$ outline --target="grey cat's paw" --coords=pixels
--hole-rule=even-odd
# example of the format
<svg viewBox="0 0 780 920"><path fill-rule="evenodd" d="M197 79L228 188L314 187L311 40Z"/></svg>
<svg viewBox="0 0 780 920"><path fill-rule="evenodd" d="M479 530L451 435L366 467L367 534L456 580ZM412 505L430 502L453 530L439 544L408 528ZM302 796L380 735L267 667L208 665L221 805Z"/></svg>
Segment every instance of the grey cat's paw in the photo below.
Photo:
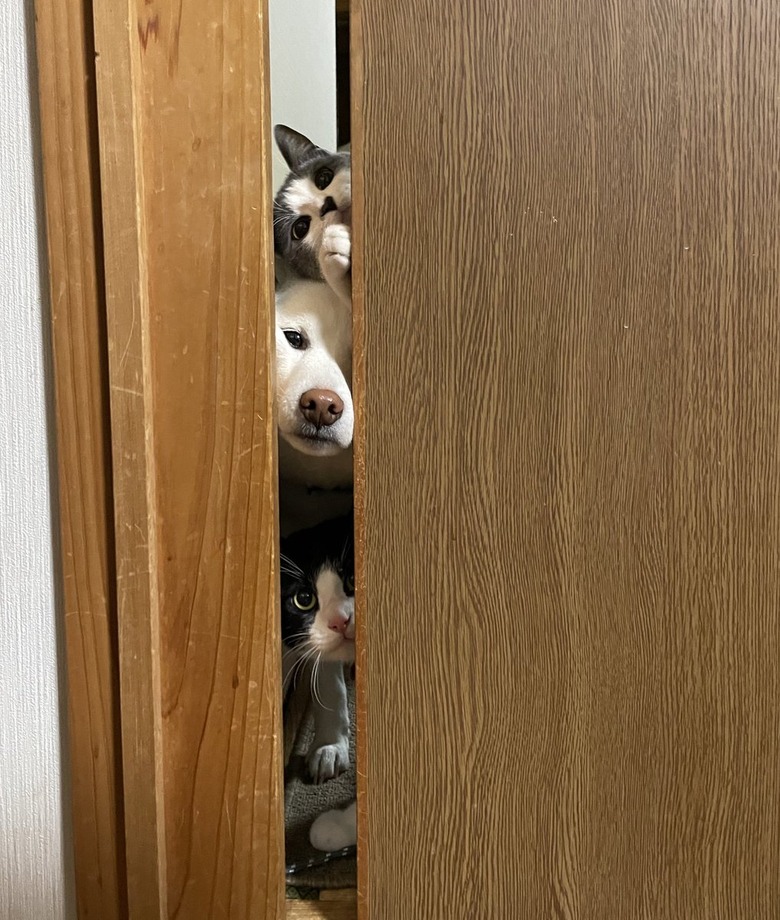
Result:
<svg viewBox="0 0 780 920"><path fill-rule="evenodd" d="M339 776L350 767L348 741L345 739L334 744L326 745L317 748L309 755L308 762L309 772L313 781L318 784L326 782Z"/></svg>
<svg viewBox="0 0 780 920"><path fill-rule="evenodd" d="M333 223L327 225L324 229L319 259L321 272L325 281L335 290L340 293L348 292L351 263L351 232L349 227L342 223Z"/></svg>

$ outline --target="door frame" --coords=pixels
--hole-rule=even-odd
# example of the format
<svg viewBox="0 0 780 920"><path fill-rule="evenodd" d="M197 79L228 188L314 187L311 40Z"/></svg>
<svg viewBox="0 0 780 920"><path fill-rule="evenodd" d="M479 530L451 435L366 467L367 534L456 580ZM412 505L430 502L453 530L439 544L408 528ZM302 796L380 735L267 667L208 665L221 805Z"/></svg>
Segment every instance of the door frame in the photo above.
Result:
<svg viewBox="0 0 780 920"><path fill-rule="evenodd" d="M162 270L150 233L155 171L176 140L150 123L155 97L163 98L181 60L206 48L179 3L155 0L121 6L110 0L36 0L36 30L52 316L73 822L78 916L115 920L166 918L177 910L169 901L168 864L180 856L166 820L166 771L175 769L175 756L166 751L161 679L161 622L168 623L174 603L161 590L162 553L167 552L157 490L194 445L184 439L160 457L154 429L166 394L160 383L175 373L154 348L154 286ZM200 438L213 444L217 427L231 426L250 453L229 458L248 484L245 494L217 499L227 528L219 562L223 576L221 610L240 609L236 636L189 639L213 646L215 658L233 654L236 663L234 708L209 710L212 758L225 758L225 783L200 785L193 813L215 812L216 852L189 853L187 872L212 879L210 917L284 916L284 897L276 484L276 440L272 390L273 245L270 210L270 118L266 3L230 17L225 3L222 22L209 37L231 61L217 85L202 83L189 100L187 115L220 132L226 171L234 167L240 188L226 191L219 205L241 211L241 226L223 245L218 273L220 322L215 361L230 365L244 383L232 392L221 377L221 403L206 420ZM231 726L238 717L251 740L237 754L231 746ZM232 542L241 542L248 560L237 576L227 558ZM232 286L232 276L253 259L258 281ZM172 302L170 321L186 324L188 304ZM247 352L244 321L252 327L257 344Z"/></svg>

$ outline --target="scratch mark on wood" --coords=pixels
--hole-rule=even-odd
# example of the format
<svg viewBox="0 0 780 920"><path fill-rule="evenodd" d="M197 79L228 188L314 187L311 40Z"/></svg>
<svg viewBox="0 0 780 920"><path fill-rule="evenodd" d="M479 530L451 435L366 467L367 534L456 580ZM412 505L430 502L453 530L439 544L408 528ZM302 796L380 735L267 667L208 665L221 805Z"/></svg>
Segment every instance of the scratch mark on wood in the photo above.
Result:
<svg viewBox="0 0 780 920"><path fill-rule="evenodd" d="M138 25L138 34L144 53L147 49L150 37L153 37L157 40L159 36L159 15L154 15L147 20L146 25L139 20Z"/></svg>

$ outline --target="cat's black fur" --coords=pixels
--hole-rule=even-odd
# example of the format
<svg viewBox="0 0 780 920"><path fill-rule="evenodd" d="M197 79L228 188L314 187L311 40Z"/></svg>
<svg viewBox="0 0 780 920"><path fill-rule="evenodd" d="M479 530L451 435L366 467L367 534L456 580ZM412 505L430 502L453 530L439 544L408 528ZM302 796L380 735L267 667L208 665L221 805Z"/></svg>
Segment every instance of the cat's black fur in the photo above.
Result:
<svg viewBox="0 0 780 920"><path fill-rule="evenodd" d="M277 144L291 171L274 199L273 215L275 253L294 274L302 278L322 280L322 274L318 258L318 245L312 245L312 239L320 237L322 220L331 211L347 212L351 207L351 185L349 179L351 160L349 152L329 152L317 146L303 135L284 125L275 125L274 133ZM317 187L316 207L309 214L291 206L288 200L288 192L297 180L309 180L315 185L328 169L334 179L322 188ZM293 233L297 221L302 218L311 220L310 229L298 240Z"/></svg>
<svg viewBox="0 0 780 920"><path fill-rule="evenodd" d="M354 589L350 586L354 577L354 520L351 514L323 522L315 526L291 535L281 541L281 625L282 639L288 647L296 647L304 643L320 606L317 602L310 611L302 611L295 603L295 596L308 591L316 601L315 583L323 569L330 567L335 570L341 578L347 595L351 595Z"/></svg>

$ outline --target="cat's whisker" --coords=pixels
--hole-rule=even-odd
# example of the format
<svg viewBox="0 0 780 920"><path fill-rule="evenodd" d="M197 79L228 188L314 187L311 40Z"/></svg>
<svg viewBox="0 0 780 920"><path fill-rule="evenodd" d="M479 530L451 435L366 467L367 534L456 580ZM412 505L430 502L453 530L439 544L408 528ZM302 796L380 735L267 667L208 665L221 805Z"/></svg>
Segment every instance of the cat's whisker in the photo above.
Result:
<svg viewBox="0 0 780 920"><path fill-rule="evenodd" d="M303 650L300 644L289 648L283 652L283 660L293 654L298 654L300 655ZM288 642L297 639L305 639L308 635L308 631L304 630L288 638Z"/></svg>
<svg viewBox="0 0 780 920"><path fill-rule="evenodd" d="M327 710L322 701L318 691L318 683L319 669L322 661L322 657L321 653L317 653L311 677L310 687L311 687L313 697L321 708Z"/></svg>
<svg viewBox="0 0 780 920"><path fill-rule="evenodd" d="M304 577L304 573L300 566L291 559L283 554L280 554L280 569L287 574L296 575L300 576L302 578Z"/></svg>
<svg viewBox="0 0 780 920"><path fill-rule="evenodd" d="M287 676L287 679L284 683L283 690L285 690L294 683L298 673L300 671L305 667L307 656L304 656L296 661Z"/></svg>
<svg viewBox="0 0 780 920"><path fill-rule="evenodd" d="M308 641L305 641L295 650L299 652L300 658L301 661L305 661L311 654L311 649Z"/></svg>
<svg viewBox="0 0 780 920"><path fill-rule="evenodd" d="M307 664L308 664L317 652L316 648L311 648L307 642L303 647L303 653L298 661L294 665L288 677L288 687L293 678L300 671L302 674Z"/></svg>
<svg viewBox="0 0 780 920"><path fill-rule="evenodd" d="M285 640L288 644L296 639L305 638L308 634L308 629L306 629L301 631L290 636ZM285 654L295 651L299 650L297 646L296 646L289 649Z"/></svg>

